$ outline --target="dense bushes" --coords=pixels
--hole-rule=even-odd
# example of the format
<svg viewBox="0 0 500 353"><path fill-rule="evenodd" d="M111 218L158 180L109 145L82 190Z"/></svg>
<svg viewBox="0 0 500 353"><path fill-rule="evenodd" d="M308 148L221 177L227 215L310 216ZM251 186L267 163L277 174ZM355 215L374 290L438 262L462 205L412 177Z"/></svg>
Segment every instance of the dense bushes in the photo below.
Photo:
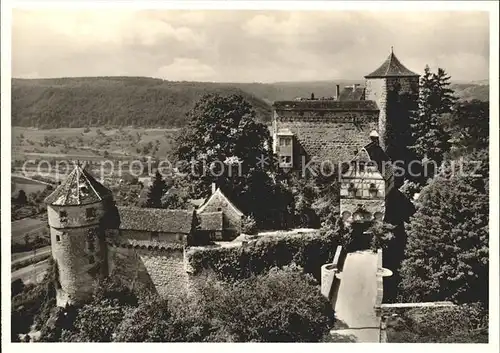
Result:
<svg viewBox="0 0 500 353"><path fill-rule="evenodd" d="M84 306L53 310L51 318L42 329L41 341L94 342L112 341L120 342L317 342L327 335L333 324L334 314L330 303L321 295L317 282L310 276L303 273L302 269L291 266L282 269L272 268L267 274L229 283L209 279L198 287L195 295L180 293L168 301L150 293L133 293L115 280L107 279L96 286L92 300Z"/></svg>
<svg viewBox="0 0 500 353"><path fill-rule="evenodd" d="M28 333L33 325L35 329L39 329L48 318L52 309L55 305L55 285L57 268L52 260L49 263L49 270L41 283L35 285L31 284L24 286L20 286L16 283L17 288L13 288L11 320L11 337L12 341L19 341L19 334L23 334Z"/></svg>
<svg viewBox="0 0 500 353"><path fill-rule="evenodd" d="M488 313L486 309L478 304L465 304L460 306L436 308L417 308L404 311L401 313L393 313L391 318L387 321L387 334L389 342L398 343L488 343Z"/></svg>
<svg viewBox="0 0 500 353"><path fill-rule="evenodd" d="M203 270L213 271L218 279L231 280L245 278L255 274L260 274L276 266L280 267L294 263L300 266L308 273L319 279L320 269L323 264L333 259L337 244L334 236L314 233L296 235L278 236L269 236L253 241L242 247L230 247L195 249L188 251L188 260L195 274Z"/></svg>

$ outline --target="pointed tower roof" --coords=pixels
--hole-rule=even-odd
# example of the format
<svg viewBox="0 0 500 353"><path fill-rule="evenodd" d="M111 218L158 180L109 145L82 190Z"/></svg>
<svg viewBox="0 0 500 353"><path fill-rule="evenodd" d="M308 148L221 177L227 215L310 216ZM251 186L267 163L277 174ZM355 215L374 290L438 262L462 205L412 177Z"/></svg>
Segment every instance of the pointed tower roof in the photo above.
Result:
<svg viewBox="0 0 500 353"><path fill-rule="evenodd" d="M61 206L74 205L83 205L96 203L111 195L111 191L98 182L92 175L78 164L77 164L72 172L68 176L65 181L58 186L45 200L46 204Z"/></svg>
<svg viewBox="0 0 500 353"><path fill-rule="evenodd" d="M381 66L370 74L365 76L365 78L374 78L397 77L416 77L420 76L420 75L411 71L404 66L395 55L391 46L391 53L389 56Z"/></svg>

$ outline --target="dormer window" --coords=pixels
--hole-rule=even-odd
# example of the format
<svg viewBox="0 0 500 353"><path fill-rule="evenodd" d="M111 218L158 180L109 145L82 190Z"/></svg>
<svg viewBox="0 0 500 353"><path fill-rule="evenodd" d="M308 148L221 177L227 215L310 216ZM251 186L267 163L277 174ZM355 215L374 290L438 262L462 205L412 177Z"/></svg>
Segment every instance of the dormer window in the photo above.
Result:
<svg viewBox="0 0 500 353"><path fill-rule="evenodd" d="M63 223L67 222L67 211L59 211L60 222Z"/></svg>
<svg viewBox="0 0 500 353"><path fill-rule="evenodd" d="M94 208L87 208L86 211L86 218L87 220L91 220L95 219L96 215L96 209Z"/></svg>

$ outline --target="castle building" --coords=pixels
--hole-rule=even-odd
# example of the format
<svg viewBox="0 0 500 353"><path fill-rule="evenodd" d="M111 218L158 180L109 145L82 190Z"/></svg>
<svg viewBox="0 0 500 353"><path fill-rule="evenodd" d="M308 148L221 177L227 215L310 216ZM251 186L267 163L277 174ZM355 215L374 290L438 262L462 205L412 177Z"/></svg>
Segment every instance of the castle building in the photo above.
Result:
<svg viewBox="0 0 500 353"><path fill-rule="evenodd" d="M104 276L117 276L132 286L139 283L153 287L161 294L171 293L172 288L183 289L186 285L186 274L183 252L186 245L203 244L210 240L231 240L238 236L241 230L241 220L243 215L219 189L213 188L213 194L196 210L173 210L115 206L111 192L94 178L87 170L77 165L64 181L46 199L51 242L52 255L57 265L58 283L56 301L59 306L86 301L92 296L95 280Z"/></svg>
<svg viewBox="0 0 500 353"><path fill-rule="evenodd" d="M398 159L406 141L401 137L409 125L409 112L411 105L417 103L419 91L419 75L406 68L395 55L391 47L391 53L378 69L365 76L365 87L355 85L342 89L337 84L335 97L331 99L302 99L291 101L278 101L274 103L272 124L273 146L281 168L297 173L306 172L309 165L331 165L341 174L340 213L346 223L360 223L384 219L387 201L394 186L394 174L390 161Z"/></svg>
<svg viewBox="0 0 500 353"><path fill-rule="evenodd" d="M133 286L140 284L153 286L158 293L168 295L176 288L181 290L187 286L187 275L184 252L187 245L204 245L210 240L232 240L240 234L243 213L215 186L210 197L193 210L171 210L116 206L111 192L78 164L64 181L46 199L52 251L57 267L58 283L56 300L59 306L86 301L91 297L95 280L103 276L116 276ZM279 167L296 171L301 169L304 163L314 160L342 165L340 187L340 212L345 223L366 223L384 219L388 198L394 189L394 174L390 163L391 157L387 152L390 147L396 148L397 127L401 127L408 118L400 104L402 98L417 101L419 76L402 65L392 51L388 58L377 70L366 76L365 88L355 85L342 90L337 84L335 99L314 99L274 102L272 124L273 148L279 159Z"/></svg>
<svg viewBox="0 0 500 353"><path fill-rule="evenodd" d="M418 98L419 84L419 75L406 68L392 51L380 67L365 77L365 88L357 85L344 88L341 93L337 84L334 99L305 99L289 101L278 101L273 104L272 130L274 152L278 155L280 167L292 170L301 170L304 164L314 160L321 162L327 161L335 165L351 161L360 149L370 143L369 135L370 131L376 130L380 136L380 146L386 153L389 147L397 148L395 139L396 127L404 126L408 116L400 109L401 96L416 102Z"/></svg>
<svg viewBox="0 0 500 353"><path fill-rule="evenodd" d="M340 213L342 218L345 223L366 223L376 221L383 221L385 216L386 201L394 187L394 177L393 168L390 159L380 146L378 140L380 136L374 131L369 135L372 141L358 152L354 158L341 173L340 192Z"/></svg>

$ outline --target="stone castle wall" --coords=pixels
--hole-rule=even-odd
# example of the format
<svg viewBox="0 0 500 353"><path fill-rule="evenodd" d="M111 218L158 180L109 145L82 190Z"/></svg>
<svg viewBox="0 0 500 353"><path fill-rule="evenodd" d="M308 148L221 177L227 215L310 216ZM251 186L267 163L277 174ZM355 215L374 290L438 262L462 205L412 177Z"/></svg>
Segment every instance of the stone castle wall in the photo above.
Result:
<svg viewBox="0 0 500 353"><path fill-rule="evenodd" d="M84 301L91 297L94 282L99 275L103 270L103 261L105 260L106 250L101 233L98 226L87 226L89 227L73 228L68 232L63 229L50 228L52 255L57 263L59 275L59 283L61 287L58 291L57 298L58 305L62 305L79 301ZM89 246L90 239L94 245Z"/></svg>
<svg viewBox="0 0 500 353"><path fill-rule="evenodd" d="M66 228L88 226L98 224L105 213L104 206L100 203L91 204L82 206L62 206L50 205L47 207L48 221L50 227L57 228ZM91 208L95 209L96 216L91 219L87 219L86 214L86 209ZM60 216L60 211L65 211L67 215L66 222L62 222Z"/></svg>
<svg viewBox="0 0 500 353"><path fill-rule="evenodd" d="M388 144L387 137L388 124L391 124L391 119L403 118L398 116L392 117L388 117L388 108L387 106L388 92L395 90L399 92L399 94L406 93L410 94L416 102L418 98L419 84L419 77L389 77L387 78L371 78L366 80L366 92L365 90L366 99L375 101L380 110L378 122L378 131L380 138L380 145L385 150Z"/></svg>
<svg viewBox="0 0 500 353"><path fill-rule="evenodd" d="M315 158L320 162L325 161L331 163L348 162L354 157L356 149L370 143L369 136L370 131L378 129L378 111L355 112L317 111L308 111L304 112L276 110L273 123L274 133L285 128L289 129L294 135L294 169L302 169L303 160L309 161Z"/></svg>
<svg viewBox="0 0 500 353"><path fill-rule="evenodd" d="M372 100L376 102L379 109L378 124L377 128L380 138L380 143L381 147L385 150L386 146L386 142L385 138L386 134L386 115L387 111L386 107L387 101L387 80L384 78L376 78L374 79L367 79L365 84L366 88L365 93L367 100Z"/></svg>
<svg viewBox="0 0 500 353"><path fill-rule="evenodd" d="M103 266L106 254L103 234L100 228L100 219L105 213L103 205L99 203L82 206L66 206L68 207L50 205L47 210L50 229L51 245L53 257L58 266L59 288L57 292L57 300L59 306L88 299L92 293L94 280L105 270ZM86 208L94 208L96 217L89 219L86 213ZM66 223L62 220L60 214L61 210L66 212Z"/></svg>
<svg viewBox="0 0 500 353"><path fill-rule="evenodd" d="M108 245L108 260L109 276L118 278L124 282L128 286L136 288L145 288L156 291L160 295L167 298L176 294L185 292L188 286L188 276L184 264L184 253L182 249L151 249L136 247L125 247Z"/></svg>

